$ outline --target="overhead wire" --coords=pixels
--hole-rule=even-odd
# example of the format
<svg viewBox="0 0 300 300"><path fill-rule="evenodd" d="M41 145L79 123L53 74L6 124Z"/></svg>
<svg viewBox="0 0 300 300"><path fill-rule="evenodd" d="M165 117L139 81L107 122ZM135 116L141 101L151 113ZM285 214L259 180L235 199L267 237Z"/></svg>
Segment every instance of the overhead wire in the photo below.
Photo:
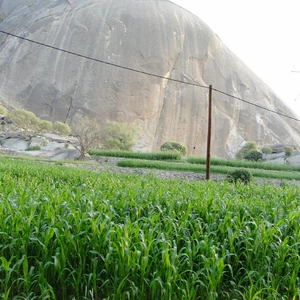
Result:
<svg viewBox="0 0 300 300"><path fill-rule="evenodd" d="M228 93L221 91L217 89L213 88L213 90L219 93L227 96L232 98L243 102L261 109L263 109L269 112L277 114L283 117L285 117L291 119L295 121L299 121L300 123L300 119L295 118L285 114L270 109L254 103L243 99L232 95Z"/></svg>
<svg viewBox="0 0 300 300"><path fill-rule="evenodd" d="M69 54L79 57L94 61L100 63L116 67L130 71L150 76L175 82L203 88L209 88L209 86L206 86L195 83L193 83L172 78L139 70L132 68L120 65L91 57L67 50L36 41L10 33L0 30L0 32L9 36L12 36L17 38L23 40L40 45L41 46L49 48Z"/></svg>
<svg viewBox="0 0 300 300"><path fill-rule="evenodd" d="M66 53L72 55L100 63L104 64L123 69L129 71L142 74L149 76L167 80L196 87L205 88L209 89L209 86L202 85L195 83L180 80L169 77L167 77L160 75L151 73L120 65L95 58L67 50L53 46L17 35L1 30L0 29L0 33L1 33L29 42L45 47ZM214 91L232 98L243 102L256 107L281 116L295 121L300 122L300 119L287 115L265 107L235 96L215 88L212 88Z"/></svg>

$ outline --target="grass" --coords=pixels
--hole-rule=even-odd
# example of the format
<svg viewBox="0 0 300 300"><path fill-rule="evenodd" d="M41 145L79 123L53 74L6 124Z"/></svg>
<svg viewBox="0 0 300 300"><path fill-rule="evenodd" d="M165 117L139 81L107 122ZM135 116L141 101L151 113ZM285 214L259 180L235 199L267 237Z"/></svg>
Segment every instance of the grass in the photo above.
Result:
<svg viewBox="0 0 300 300"><path fill-rule="evenodd" d="M95 156L108 156L115 157L132 158L136 159L157 160L179 160L181 159L181 155L180 153L168 152L158 152L144 153L138 152L124 151L120 151L100 150L93 150L89 151L89 154Z"/></svg>
<svg viewBox="0 0 300 300"><path fill-rule="evenodd" d="M157 161L137 160L122 160L116 164L121 167L142 168L158 169L162 170L181 171L186 171L203 173L207 170L205 165L200 165L185 163L181 163L161 162ZM251 173L254 177L274 179L296 180L300 180L300 173L296 172L291 172L275 171L267 170L249 169ZM225 174L225 175L229 174L237 168L235 167L221 166L215 165L211 165L211 172L215 174Z"/></svg>
<svg viewBox="0 0 300 300"><path fill-rule="evenodd" d="M0 299L177 299L299 299L300 295L300 209L300 189L294 186L281 188L265 186L207 182L184 182L177 180L160 180L153 176L117 175L43 164L18 160L9 160L0 158Z"/></svg>
<svg viewBox="0 0 300 300"><path fill-rule="evenodd" d="M211 165L216 166L228 166L238 168L242 168L261 169L265 170L284 171L295 171L300 172L300 166L295 166L284 164L286 165L275 164L263 162L257 162L238 160L229 160L218 158L212 158L211 161ZM188 157L186 161L189 163L194 164L206 164L206 158L202 157Z"/></svg>

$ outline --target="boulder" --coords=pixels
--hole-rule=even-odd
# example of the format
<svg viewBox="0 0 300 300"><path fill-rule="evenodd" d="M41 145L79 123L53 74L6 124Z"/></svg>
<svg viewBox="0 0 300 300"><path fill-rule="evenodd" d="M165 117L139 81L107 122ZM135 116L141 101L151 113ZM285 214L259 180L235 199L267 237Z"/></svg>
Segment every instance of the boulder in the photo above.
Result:
<svg viewBox="0 0 300 300"><path fill-rule="evenodd" d="M76 137L70 136L63 136L51 133L44 133L41 135L47 139L47 140L60 143L76 144L78 143L78 139Z"/></svg>
<svg viewBox="0 0 300 300"><path fill-rule="evenodd" d="M49 142L48 144L42 147L41 146L41 150L47 151L62 150L66 149L65 143L53 142Z"/></svg>
<svg viewBox="0 0 300 300"><path fill-rule="evenodd" d="M204 155L206 150L207 130L208 85L213 84L214 88L264 107L293 117L297 117L269 87L257 76L235 55L230 51L213 31L206 24L193 14L168 0L112 0L108 1L92 0L38 0L0 0L1 24L2 30L46 44L117 65L122 66L165 77L150 76L110 65L99 63L2 34L0 34L0 96L9 106L26 108L45 120L70 122L78 112L94 117L103 123L107 120L132 123L140 129L135 150L144 151L157 151L165 141L177 141L187 146L191 155ZM227 157L237 152L244 141L256 141L259 145L274 144L292 144L300 148L299 123L240 101L229 98L223 94L213 91L212 156ZM166 79L170 78L206 87L198 87Z"/></svg>
<svg viewBox="0 0 300 300"><path fill-rule="evenodd" d="M32 147L37 146L42 147L48 144L48 140L46 138L42 137L32 137L30 140L29 144L29 148Z"/></svg>
<svg viewBox="0 0 300 300"><path fill-rule="evenodd" d="M79 158L80 154L77 150L72 149L68 149L51 151L40 151L42 150L34 151L19 151L17 150L0 148L0 153L7 155L16 156L24 156L37 157L50 159L57 160L76 160Z"/></svg>
<svg viewBox="0 0 300 300"><path fill-rule="evenodd" d="M292 152L291 151L290 157L292 157L300 155L300 151L296 150Z"/></svg>
<svg viewBox="0 0 300 300"><path fill-rule="evenodd" d="M285 158L286 155L285 152L278 152L280 153L267 154L263 154L262 159L265 160L269 160L267 161L281 158Z"/></svg>
<svg viewBox="0 0 300 300"><path fill-rule="evenodd" d="M284 147L291 147L295 150L296 150L296 146L295 145L287 144L275 144L277 145L273 145L269 146L272 148L274 154L275 153L280 153L284 152Z"/></svg>
<svg viewBox="0 0 300 300"><path fill-rule="evenodd" d="M9 138L2 141L2 147L4 148L8 148L14 150L24 150L28 148L28 141L18 138Z"/></svg>
<svg viewBox="0 0 300 300"><path fill-rule="evenodd" d="M57 160L76 160L78 159L80 155L79 151L72 149L63 149L65 150L46 151L35 151L38 152L37 155L39 157Z"/></svg>
<svg viewBox="0 0 300 300"><path fill-rule="evenodd" d="M285 158L281 157L278 158L266 161L269 163L274 164L285 164L286 160L285 162Z"/></svg>
<svg viewBox="0 0 300 300"><path fill-rule="evenodd" d="M287 157L287 161L289 164L297 166L300 165L300 154L292 156L291 155L288 159Z"/></svg>

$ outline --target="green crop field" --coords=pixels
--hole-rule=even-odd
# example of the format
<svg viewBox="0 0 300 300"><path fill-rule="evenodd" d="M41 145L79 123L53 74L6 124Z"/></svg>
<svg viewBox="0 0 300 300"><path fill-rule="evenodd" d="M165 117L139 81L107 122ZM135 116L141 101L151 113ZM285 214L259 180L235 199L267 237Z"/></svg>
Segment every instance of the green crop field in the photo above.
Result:
<svg viewBox="0 0 300 300"><path fill-rule="evenodd" d="M243 160L226 159L216 158L212 158L211 161L211 165L216 166L223 166L241 168L259 169L264 170L285 171L293 171L300 172L300 166L295 166L288 164L276 164L268 162L259 162ZM202 157L188 157L186 161L190 163L195 164L205 165L206 163L206 158Z"/></svg>
<svg viewBox="0 0 300 300"><path fill-rule="evenodd" d="M185 182L178 180L160 180L153 176L121 175L91 171L55 165L46 165L34 162L0 158L0 299L102 299L205 299L300 299L300 189L294 186L277 187L266 185L236 185L225 182Z"/></svg>
<svg viewBox="0 0 300 300"><path fill-rule="evenodd" d="M103 150L93 150L89 151L89 154L96 157L99 156L103 156L129 158L139 159L154 160L178 160L178 162L181 158L181 155L178 151L177 153L171 152L162 152L164 151L159 152L155 152L145 153L141 152L123 151Z"/></svg>
<svg viewBox="0 0 300 300"><path fill-rule="evenodd" d="M121 167L142 168L155 169L177 171L186 171L204 173L206 172L206 166L202 164L180 163L159 161L155 161L132 159L118 161L117 165ZM259 169L252 169L248 168L248 169L254 177L274 179L289 180L300 180L300 172L292 171L278 171ZM233 167L221 165L212 165L210 169L212 174L223 174L227 175L237 169Z"/></svg>

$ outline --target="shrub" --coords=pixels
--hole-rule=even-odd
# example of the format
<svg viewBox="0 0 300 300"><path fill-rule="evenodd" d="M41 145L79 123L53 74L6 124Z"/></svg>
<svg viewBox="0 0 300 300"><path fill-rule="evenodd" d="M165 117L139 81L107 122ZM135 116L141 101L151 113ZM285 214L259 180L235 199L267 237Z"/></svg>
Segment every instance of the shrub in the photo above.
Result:
<svg viewBox="0 0 300 300"><path fill-rule="evenodd" d="M290 156L291 154L294 150L295 149L291 146L284 146L283 149L286 155L286 156Z"/></svg>
<svg viewBox="0 0 300 300"><path fill-rule="evenodd" d="M162 151L169 152L178 152L185 156L187 152L187 147L184 145L177 142L166 142L161 146L160 150Z"/></svg>
<svg viewBox="0 0 300 300"><path fill-rule="evenodd" d="M252 175L249 170L243 169L236 169L227 176L229 177L227 177L230 182L235 182L233 183L241 182L246 184L250 182L252 179Z"/></svg>
<svg viewBox="0 0 300 300"><path fill-rule="evenodd" d="M21 109L17 109L12 111L8 114L8 116L12 121L15 126L21 128L25 130L25 132L30 131L37 131L39 130L39 126L40 120L36 117L34 113Z"/></svg>
<svg viewBox="0 0 300 300"><path fill-rule="evenodd" d="M66 136L70 134L71 132L71 131L70 127L66 124L62 122L56 121L53 125L53 129L54 133L61 135L65 135Z"/></svg>
<svg viewBox="0 0 300 300"><path fill-rule="evenodd" d="M131 151L136 142L136 138L137 130L131 125L124 123L120 123L113 121L107 121L103 129L102 138L102 144L105 149L110 150L118 150Z"/></svg>
<svg viewBox="0 0 300 300"><path fill-rule="evenodd" d="M245 158L247 160L253 161L257 161L262 160L262 153L258 151L252 151L246 155Z"/></svg>
<svg viewBox="0 0 300 300"><path fill-rule="evenodd" d="M0 115L5 115L5 117L8 113L7 109L1 105L0 106Z"/></svg>
<svg viewBox="0 0 300 300"><path fill-rule="evenodd" d="M273 153L273 149L272 148L268 146L264 146L261 151L263 152L261 153L268 154L272 154Z"/></svg>
<svg viewBox="0 0 300 300"><path fill-rule="evenodd" d="M32 151L41 150L41 147L38 145L34 146L32 146L27 148L27 149L24 150L26 151Z"/></svg>
<svg viewBox="0 0 300 300"><path fill-rule="evenodd" d="M48 132L52 131L53 127L53 125L51 121L44 120L40 120L38 125L40 133L41 132Z"/></svg>
<svg viewBox="0 0 300 300"><path fill-rule="evenodd" d="M254 151L258 151L258 147L256 143L254 142L248 142L237 152L236 157L238 159L244 159L250 152Z"/></svg>

